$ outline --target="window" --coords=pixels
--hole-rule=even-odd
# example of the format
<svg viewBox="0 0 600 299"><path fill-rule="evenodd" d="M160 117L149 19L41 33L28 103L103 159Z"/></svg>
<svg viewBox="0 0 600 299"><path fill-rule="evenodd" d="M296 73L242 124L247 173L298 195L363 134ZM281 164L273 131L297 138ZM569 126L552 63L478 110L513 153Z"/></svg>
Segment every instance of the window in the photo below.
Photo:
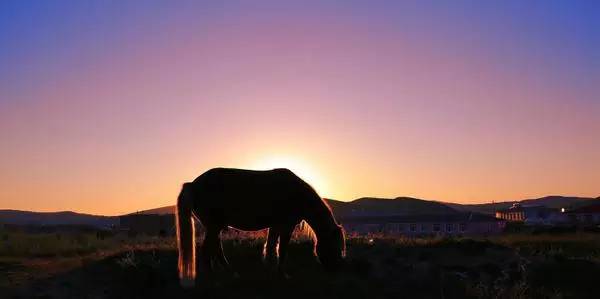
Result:
<svg viewBox="0 0 600 299"><path fill-rule="evenodd" d="M461 223L460 222L459 227L460 232L462 232L466 231L466 223Z"/></svg>
<svg viewBox="0 0 600 299"><path fill-rule="evenodd" d="M427 230L427 225L425 224L421 224L420 227L421 232L426 232Z"/></svg>
<svg viewBox="0 0 600 299"><path fill-rule="evenodd" d="M447 231L449 232L453 232L454 230L454 224L452 223L448 223L446 226Z"/></svg>
<svg viewBox="0 0 600 299"><path fill-rule="evenodd" d="M387 231L394 233L400 232L402 230L401 228L401 224L395 223L391 223L387 225Z"/></svg>
<svg viewBox="0 0 600 299"><path fill-rule="evenodd" d="M440 227L441 227L439 223L435 223L434 225L433 223L433 230L434 232L438 232L440 231Z"/></svg>
<svg viewBox="0 0 600 299"><path fill-rule="evenodd" d="M384 226L385 227L385 231L387 232L391 232L392 233L396 231L397 229L397 225L392 223L389 223Z"/></svg>
<svg viewBox="0 0 600 299"><path fill-rule="evenodd" d="M410 231L412 232L416 232L417 228L417 225L413 223L411 224L410 225Z"/></svg>

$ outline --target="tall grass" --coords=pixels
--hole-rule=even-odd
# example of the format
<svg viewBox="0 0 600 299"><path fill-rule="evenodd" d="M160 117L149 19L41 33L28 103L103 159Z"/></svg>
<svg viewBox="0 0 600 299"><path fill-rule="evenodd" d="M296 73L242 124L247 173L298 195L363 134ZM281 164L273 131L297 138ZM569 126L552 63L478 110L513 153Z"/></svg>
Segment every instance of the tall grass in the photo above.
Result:
<svg viewBox="0 0 600 299"><path fill-rule="evenodd" d="M530 256L552 254L563 254L571 257L593 259L600 260L600 234L588 233L571 233L569 234L507 234L484 237L436 237L416 238L412 237L376 235L372 236L352 236L348 238L347 243L350 248L372 245L376 243L378 247L387 246L403 248L421 247L451 246L456 245L467 246L471 241L485 242L518 250L520 254ZM0 230L0 256L31 257L41 257L82 255L100 251L138 248L142 249L147 248L175 249L175 239L170 237L137 236L133 237L122 234L99 239L94 233L41 233L9 232ZM252 233L245 233L227 232L222 235L224 241L247 245L252 244L263 244L267 235L264 231ZM312 242L311 238L301 234L296 234L292 242ZM201 236L198 241L202 241Z"/></svg>
<svg viewBox="0 0 600 299"><path fill-rule="evenodd" d="M279 281L270 284L283 292L300 285L307 296L328 297L332 294L344 294L344 298L424 297L431 298L586 298L587 294L600 293L600 285L590 282L600 276L600 234L586 233L552 234L533 234L516 233L484 237L435 237L423 238L380 236L352 236L347 239L348 255L344 271L334 276L325 273L312 255L312 239L299 234L291 246L288 268L293 280L283 283ZM0 257L12 256L22 260L27 256L47 257L76 256L65 260L90 259L105 266L93 269L107 271L105 277L111 280L111 287L134 294L147 290L149 284L155 284L151 292L160 292L176 284L176 248L174 238L117 235L101 239L92 233L74 234L41 234L9 233L0 231ZM256 284L269 283L274 279L262 266L260 255L266 236L265 232L245 233L230 231L223 234L223 248L233 266L240 271L242 278L228 280L224 275L219 276L219 291L236 297L249 294L253 297L272 298L274 293L267 288L256 290ZM45 264L32 269L36 271L49 271ZM89 255L98 252L106 252L110 257ZM89 278L89 287L96 287L94 279ZM201 284L208 287L208 279Z"/></svg>
<svg viewBox="0 0 600 299"><path fill-rule="evenodd" d="M559 255L570 258L579 258L600 260L600 234L592 233L576 232L578 233L558 234L541 234L537 235L527 234L513 234L501 235L489 238L491 242L495 243L518 250L521 255L530 256L535 256L546 255L555 256Z"/></svg>
<svg viewBox="0 0 600 299"><path fill-rule="evenodd" d="M0 257L49 257L83 255L106 251L118 251L135 249L156 248L174 249L174 238L166 238L139 236L132 238L125 235L120 235L104 238L98 238L95 233L38 233L12 232L0 231Z"/></svg>

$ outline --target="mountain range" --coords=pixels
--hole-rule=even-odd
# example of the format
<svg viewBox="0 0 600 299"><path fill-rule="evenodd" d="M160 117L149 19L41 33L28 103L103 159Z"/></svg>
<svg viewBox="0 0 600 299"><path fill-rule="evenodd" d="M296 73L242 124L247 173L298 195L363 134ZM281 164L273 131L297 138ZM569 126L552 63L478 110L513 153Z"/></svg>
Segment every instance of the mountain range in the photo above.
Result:
<svg viewBox="0 0 600 299"><path fill-rule="evenodd" d="M600 197L596 198L580 197L556 196L548 196L539 198L509 201L478 204L467 204L445 203L448 206L460 211L468 211L486 214L493 214L498 210L509 208L516 203L520 203L522 205L544 206L550 208L574 208L585 205L590 203L591 200L600 200Z"/></svg>
<svg viewBox="0 0 600 299"><path fill-rule="evenodd" d="M326 199L336 216L341 218L351 216L379 216L425 214L447 214L459 212L474 212L493 215L496 210L508 208L515 203L520 203L524 205L541 205L553 208L572 207L584 206L600 198L557 196L548 196L540 198L480 204L466 204L448 203L407 197L385 198L364 197L348 202ZM0 210L0 223L24 225L65 225L80 224L101 227L108 227L118 224L118 216L107 216L84 214L67 211L63 212L38 212L11 210ZM163 207L140 211L130 214L174 214L174 206Z"/></svg>
<svg viewBox="0 0 600 299"><path fill-rule="evenodd" d="M109 227L118 224L118 217L114 216L106 216L86 214L78 213L69 211L53 212L37 212L14 210L0 210L0 223L10 224L25 225L85 225L97 227Z"/></svg>

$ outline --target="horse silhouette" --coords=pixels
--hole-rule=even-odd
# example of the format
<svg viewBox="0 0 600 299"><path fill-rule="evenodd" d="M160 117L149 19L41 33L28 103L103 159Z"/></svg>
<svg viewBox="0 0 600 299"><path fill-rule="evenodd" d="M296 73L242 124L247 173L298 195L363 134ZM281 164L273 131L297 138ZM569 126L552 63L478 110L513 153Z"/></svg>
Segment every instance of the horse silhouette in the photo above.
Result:
<svg viewBox="0 0 600 299"><path fill-rule="evenodd" d="M307 222L314 232L316 240L314 248L314 253L325 269L334 270L340 265L345 255L345 238L343 228L336 223L330 208L311 186L288 169L277 169L262 171L225 168L213 168L204 173L191 182L184 183L177 201L176 216L177 238L179 256L178 265L180 282L183 287L191 287L195 285L196 269L196 262L194 220L199 220L205 228L205 235L202 247L202 265L212 272L212 262L216 262L226 268L230 268L221 245L220 232L227 227L250 231L269 229L268 235L263 254L268 259L279 259L278 271L283 274L288 245L296 225L303 220Z"/></svg>

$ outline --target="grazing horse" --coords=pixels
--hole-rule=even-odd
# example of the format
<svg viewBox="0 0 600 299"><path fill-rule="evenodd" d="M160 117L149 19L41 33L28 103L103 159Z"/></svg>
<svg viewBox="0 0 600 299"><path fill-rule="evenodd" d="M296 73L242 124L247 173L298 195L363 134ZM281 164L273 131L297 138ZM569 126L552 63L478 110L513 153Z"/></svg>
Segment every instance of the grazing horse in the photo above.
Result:
<svg viewBox="0 0 600 299"><path fill-rule="evenodd" d="M303 220L307 222L314 232L316 239L314 252L323 266L327 269L334 270L340 265L345 254L345 240L343 228L336 223L330 208L312 187L288 169L277 169L262 171L222 168L213 168L202 174L192 182L184 183L177 201L176 216L177 237L179 256L178 265L180 282L183 287L193 287L196 275L194 219L200 220L205 229L205 237L202 246L202 263L209 271L213 270L211 260L229 269L227 260L223 253L219 232L228 227L249 231L269 229L264 252L266 259L277 259L277 243L279 239L279 271L283 274L283 265L286 259L288 244L296 225Z"/></svg>

